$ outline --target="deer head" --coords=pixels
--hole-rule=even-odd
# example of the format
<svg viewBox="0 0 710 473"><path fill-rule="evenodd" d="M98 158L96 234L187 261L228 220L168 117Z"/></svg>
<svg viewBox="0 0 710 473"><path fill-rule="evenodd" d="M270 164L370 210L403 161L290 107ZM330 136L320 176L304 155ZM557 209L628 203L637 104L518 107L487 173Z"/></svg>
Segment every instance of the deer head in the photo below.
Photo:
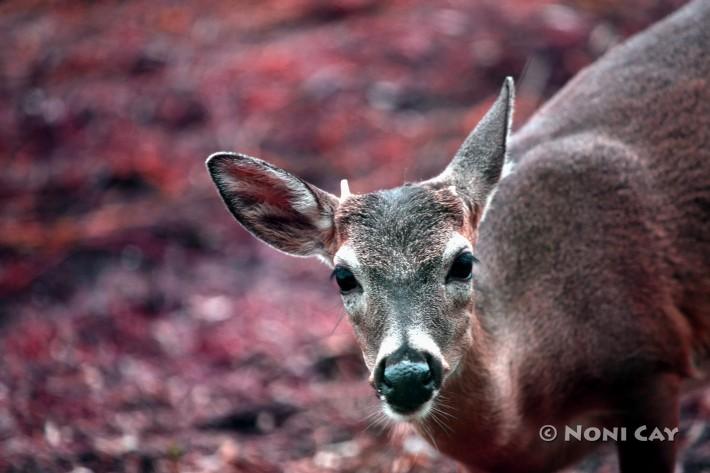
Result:
<svg viewBox="0 0 710 473"><path fill-rule="evenodd" d="M478 225L490 196L501 176L512 118L513 80L507 78L495 103L467 138L451 162L439 176L426 181L360 195L350 194L345 181L339 198L259 159L232 153L216 153L207 159L207 167L230 212L251 234L280 251L297 256L318 256L331 267L371 375L370 379L383 403L384 412L396 419L409 420L426 417L433 401L475 341L470 329L473 313L473 275L478 262L474 251Z"/></svg>

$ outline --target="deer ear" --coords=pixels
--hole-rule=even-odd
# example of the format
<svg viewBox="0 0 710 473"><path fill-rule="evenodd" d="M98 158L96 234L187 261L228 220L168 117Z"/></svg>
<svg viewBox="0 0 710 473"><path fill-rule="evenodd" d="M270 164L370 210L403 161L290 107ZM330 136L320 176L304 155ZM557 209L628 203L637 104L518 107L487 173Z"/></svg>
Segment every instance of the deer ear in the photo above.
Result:
<svg viewBox="0 0 710 473"><path fill-rule="evenodd" d="M440 175L426 182L435 185L455 186L458 193L482 210L485 205L486 199L497 183L500 178L506 154L508 138L512 123L514 92L514 86L512 77L507 77L495 102L461 146L448 166Z"/></svg>
<svg viewBox="0 0 710 473"><path fill-rule="evenodd" d="M222 152L211 155L206 162L208 170L229 210L241 225L253 235L276 249L295 256L332 256L334 241L334 215L339 203L338 198L302 180L283 170L258 159L239 154Z"/></svg>

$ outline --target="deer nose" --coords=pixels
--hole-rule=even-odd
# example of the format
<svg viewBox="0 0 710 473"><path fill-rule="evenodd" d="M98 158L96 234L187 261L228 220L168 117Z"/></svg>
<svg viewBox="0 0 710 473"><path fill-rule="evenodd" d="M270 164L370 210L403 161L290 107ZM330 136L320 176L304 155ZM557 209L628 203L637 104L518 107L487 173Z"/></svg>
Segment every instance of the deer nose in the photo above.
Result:
<svg viewBox="0 0 710 473"><path fill-rule="evenodd" d="M375 386L378 392L395 412L403 414L413 413L433 396L434 391L440 387L442 378L442 364L429 354L403 346L394 353L380 361L375 373Z"/></svg>

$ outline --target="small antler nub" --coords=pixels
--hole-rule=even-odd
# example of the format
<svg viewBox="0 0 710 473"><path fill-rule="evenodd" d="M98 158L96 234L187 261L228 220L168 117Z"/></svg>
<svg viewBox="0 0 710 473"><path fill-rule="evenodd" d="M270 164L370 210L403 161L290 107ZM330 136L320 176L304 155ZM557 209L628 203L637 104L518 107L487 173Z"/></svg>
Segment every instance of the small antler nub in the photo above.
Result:
<svg viewBox="0 0 710 473"><path fill-rule="evenodd" d="M340 201L344 200L351 195L351 193L349 187L348 180L343 178L340 182Z"/></svg>

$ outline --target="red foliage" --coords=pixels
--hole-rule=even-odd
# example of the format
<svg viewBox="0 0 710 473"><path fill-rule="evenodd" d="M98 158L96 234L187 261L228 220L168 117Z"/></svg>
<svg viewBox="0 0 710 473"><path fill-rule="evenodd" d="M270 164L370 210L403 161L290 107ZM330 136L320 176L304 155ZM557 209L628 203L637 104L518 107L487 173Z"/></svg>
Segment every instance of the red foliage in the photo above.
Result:
<svg viewBox="0 0 710 473"><path fill-rule="evenodd" d="M202 161L215 150L231 149L263 157L331 191L347 176L355 193L435 174L483 112L506 74L518 77L518 124L544 99L609 46L671 11L681 0L615 2L524 0L453 2L346 0L201 1L188 4L167 1L81 2L12 1L0 3L0 102L1 209L0 230L0 471L85 471L169 472L456 471L456 467L407 431L389 437L371 416L377 408L348 325L326 271L319 263L287 258L254 241L231 220L208 179ZM703 464L702 421L687 420L688 469ZM698 397L686 410L697 417L708 416L708 404ZM606 457L601 463L588 462L586 471L608 471L613 461Z"/></svg>

